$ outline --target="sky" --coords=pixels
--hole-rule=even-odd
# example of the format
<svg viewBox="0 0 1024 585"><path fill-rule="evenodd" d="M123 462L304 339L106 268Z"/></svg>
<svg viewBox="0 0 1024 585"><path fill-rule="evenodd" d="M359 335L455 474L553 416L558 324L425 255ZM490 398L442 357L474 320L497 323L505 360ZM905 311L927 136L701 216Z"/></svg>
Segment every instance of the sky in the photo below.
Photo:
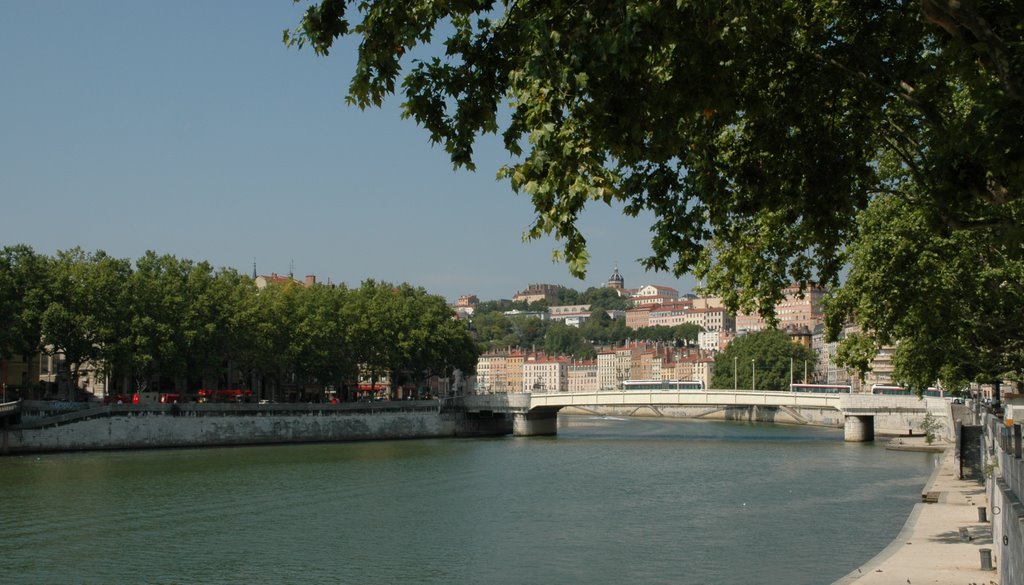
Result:
<svg viewBox="0 0 1024 585"><path fill-rule="evenodd" d="M398 96L379 109L362 111L343 102L355 62L353 42L338 44L327 59L283 45L282 30L296 26L307 4L285 0L149 1L49 0L45 2L0 1L0 246L24 243L43 255L75 247L136 260L148 250L252 273L254 261L258 274L316 275L319 280L356 286L365 279L412 284L452 301L462 294L475 294L482 300L509 298L532 283L560 284L580 290L603 284L617 267L630 289L651 283L691 291L695 279L645 271L637 260L650 254L650 217L631 218L600 203L587 210L578 222L587 240L592 263L584 281L570 276L567 264L552 262L552 251L561 247L554 239L521 240L534 215L528 195L518 195L495 173L511 160L494 137L484 137L476 148L477 171L454 170L443 148L431 145L426 131L400 116Z"/></svg>

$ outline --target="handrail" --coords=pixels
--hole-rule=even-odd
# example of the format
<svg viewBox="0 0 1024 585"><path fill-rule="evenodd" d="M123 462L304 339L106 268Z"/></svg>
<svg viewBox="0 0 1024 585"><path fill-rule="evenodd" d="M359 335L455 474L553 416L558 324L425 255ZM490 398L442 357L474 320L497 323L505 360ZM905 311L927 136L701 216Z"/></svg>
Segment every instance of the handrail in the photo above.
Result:
<svg viewBox="0 0 1024 585"><path fill-rule="evenodd" d="M23 421L13 428L25 430L66 424L90 418L116 416L165 416L327 416L357 413L371 413L417 411L437 411L441 404L435 400L416 400L412 401L377 401L333 404L311 403L234 404L230 403L178 404L113 404L81 409L57 415Z"/></svg>

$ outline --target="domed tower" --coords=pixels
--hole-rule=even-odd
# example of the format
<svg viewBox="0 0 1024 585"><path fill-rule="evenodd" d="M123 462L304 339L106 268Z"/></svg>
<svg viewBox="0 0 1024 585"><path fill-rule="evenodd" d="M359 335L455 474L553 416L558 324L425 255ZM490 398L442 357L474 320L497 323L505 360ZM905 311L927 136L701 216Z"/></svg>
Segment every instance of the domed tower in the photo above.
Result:
<svg viewBox="0 0 1024 585"><path fill-rule="evenodd" d="M615 289L620 290L624 290L624 280L616 267L613 272L613 273L606 283L606 287Z"/></svg>

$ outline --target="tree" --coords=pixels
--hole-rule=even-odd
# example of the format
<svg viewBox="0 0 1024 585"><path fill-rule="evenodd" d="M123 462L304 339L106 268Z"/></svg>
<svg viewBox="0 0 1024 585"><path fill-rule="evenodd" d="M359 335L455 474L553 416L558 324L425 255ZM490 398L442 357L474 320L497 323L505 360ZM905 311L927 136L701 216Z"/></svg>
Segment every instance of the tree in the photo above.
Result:
<svg viewBox="0 0 1024 585"><path fill-rule="evenodd" d="M560 287L557 292L557 305L572 305L581 304L581 295L578 290L566 287Z"/></svg>
<svg viewBox="0 0 1024 585"><path fill-rule="evenodd" d="M872 236L858 229L859 214L890 196L918 212L932 234L983 241L981 267L1007 276L1021 273L1024 236L1024 4L1011 0L871 2L857 3L826 0L695 0L663 3L646 0L529 3L324 0L310 7L295 30L285 32L285 42L327 55L340 36L358 37L358 60L346 99L361 108L377 106L401 84L404 115L424 127L457 166L474 169L473 148L480 134L500 133L514 162L499 171L515 190L530 195L536 214L526 237L554 236L572 274L583 275L587 261L586 240L575 224L587 205L620 202L628 215L654 214L649 268L696 275L733 310L757 308L768 319L788 284L836 286L851 249L855 270L871 270L857 261L856 247ZM945 333L908 355L903 367L932 376L955 364L941 358L948 341L967 352L953 361L985 361L1000 349L988 345L975 349ZM988 292L985 306L1014 307L1017 280ZM998 310L990 317L948 323L954 332L976 326L995 332L1004 314ZM897 338L906 327L879 322L867 328L870 335ZM869 293L848 283L842 308L856 307ZM933 299L909 297L917 312L928 310ZM1020 363L992 366L1020 377ZM1018 345L1024 328L1016 325L1010 345Z"/></svg>
<svg viewBox="0 0 1024 585"><path fill-rule="evenodd" d="M332 287L318 284L311 287L297 290L295 338L296 349L294 371L300 380L313 384L322 390L329 386L340 388L348 381L356 379L358 375L358 366L353 353L348 346L346 336L348 327L343 309L349 290L344 287Z"/></svg>
<svg viewBox="0 0 1024 585"><path fill-rule="evenodd" d="M48 304L49 259L36 253L27 245L14 245L0 249L0 360L16 356L26 357L40 350L42 315Z"/></svg>
<svg viewBox="0 0 1024 585"><path fill-rule="evenodd" d="M72 395L71 389L77 388L80 369L85 362L93 362L100 366L106 362L107 353L127 332L125 325L128 321L126 291L131 272L130 262L112 257L101 251L89 254L77 247L71 250L58 252L51 265L49 303L41 317L41 329L43 344L51 354L62 354L64 358L62 366L65 379L69 385L68 396Z"/></svg>
<svg viewBox="0 0 1024 585"><path fill-rule="evenodd" d="M928 216L936 211L916 208L903 199L889 196L877 199L861 217L862 238L852 249L853 264L847 286L829 299L830 326L838 331L845 316L854 315L865 334L848 338L840 348L840 363L864 371L881 345L897 345L893 360L900 381L922 390L940 379L945 387L958 387L969 381L987 382L1019 378L1024 370L1024 311L1024 263L1013 257L1011 240L987 230L934 230Z"/></svg>
<svg viewBox="0 0 1024 585"><path fill-rule="evenodd" d="M631 335L631 330L627 328L623 319L612 319L602 308L591 311L591 317L581 325L580 330L583 338L595 344L608 345L620 343Z"/></svg>
<svg viewBox="0 0 1024 585"><path fill-rule="evenodd" d="M162 377L174 384L176 391L185 390L181 387L188 374L189 356L187 344L195 341L197 324L192 303L194 297L188 289L188 280L194 264L189 260L180 260L172 255L160 255L148 250L136 263L135 269L127 283L131 294L131 347L127 348L132 369L136 376L136 390L162 390Z"/></svg>
<svg viewBox="0 0 1024 585"><path fill-rule="evenodd" d="M699 325L691 323L685 323L675 327L673 331L674 338L679 344L688 346L697 344L698 335L705 330Z"/></svg>
<svg viewBox="0 0 1024 585"><path fill-rule="evenodd" d="M798 363L801 367L805 361L811 364L815 364L815 353L808 348L792 341L786 333L772 329L737 337L724 351L717 353L712 383L713 388L731 388L735 385L740 389L774 390L780 391L789 389L791 373Z"/></svg>
<svg viewBox="0 0 1024 585"><path fill-rule="evenodd" d="M592 310L625 310L632 307L630 300L625 297L621 297L615 289L604 287L591 287L584 292L581 298L584 304L590 304Z"/></svg>
<svg viewBox="0 0 1024 585"><path fill-rule="evenodd" d="M580 329L561 322L553 322L547 328L544 339L544 349L547 354L573 356L585 359L591 359L596 357L596 352L592 344L586 341Z"/></svg>
<svg viewBox="0 0 1024 585"><path fill-rule="evenodd" d="M466 326L455 318L442 297L427 294L425 290L405 284L399 286L368 280L358 289L353 290L344 306L347 326L347 343L374 384L386 374L393 387L407 382L420 382L433 375L448 376L457 368L467 374L473 373L478 354Z"/></svg>

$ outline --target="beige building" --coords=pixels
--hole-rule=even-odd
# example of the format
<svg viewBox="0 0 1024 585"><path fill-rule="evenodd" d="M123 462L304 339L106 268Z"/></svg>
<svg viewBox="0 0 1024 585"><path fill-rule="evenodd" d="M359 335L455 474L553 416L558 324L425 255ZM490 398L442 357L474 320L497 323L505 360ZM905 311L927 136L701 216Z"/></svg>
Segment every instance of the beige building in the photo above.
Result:
<svg viewBox="0 0 1024 585"><path fill-rule="evenodd" d="M734 330L735 326L735 320L724 308L714 307L695 309L690 302L678 302L652 308L649 315L648 322L650 326L661 326L674 327L684 324L694 324L702 327L705 331Z"/></svg>
<svg viewBox="0 0 1024 585"><path fill-rule="evenodd" d="M646 305L632 308L625 311L625 323L627 327L635 331L649 326L650 315L653 305Z"/></svg>
<svg viewBox="0 0 1024 585"><path fill-rule="evenodd" d="M481 355L478 359L476 367L476 389L478 394L487 394L508 392L505 386L505 375L508 358L508 354L498 353L490 353Z"/></svg>
<svg viewBox="0 0 1024 585"><path fill-rule="evenodd" d="M630 379L653 380L661 379L661 372L663 360L662 355L656 350L645 350L638 353L635 367L630 371Z"/></svg>
<svg viewBox="0 0 1024 585"><path fill-rule="evenodd" d="M775 309L779 329L785 329L790 327L805 328L811 331L824 322L821 303L825 293L821 287L811 287L801 295L798 285L790 285L785 291L785 298L776 304ZM752 332L767 329L768 325L758 313L742 313L736 316L735 327L737 332Z"/></svg>
<svg viewBox="0 0 1024 585"><path fill-rule="evenodd" d="M620 383L617 378L616 359L616 352L613 350L605 350L598 353L596 361L597 367L598 385L599 389L604 391L616 389Z"/></svg>
<svg viewBox="0 0 1024 585"><path fill-rule="evenodd" d="M632 297L632 302L634 307L670 303L679 300L679 291L673 288L655 285L646 285L636 290Z"/></svg>
<svg viewBox="0 0 1024 585"><path fill-rule="evenodd" d="M662 379L672 379L703 382L705 388L710 388L711 378L714 368L714 359L697 353L686 355L679 355L671 364L664 367Z"/></svg>
<svg viewBox="0 0 1024 585"><path fill-rule="evenodd" d="M697 343L698 347L703 350L709 352L714 352L723 351L735 338L735 332L726 330L714 330L710 331L698 332Z"/></svg>
<svg viewBox="0 0 1024 585"><path fill-rule="evenodd" d="M571 393L581 393L585 392L590 393L599 391L598 374L598 369L597 362L593 360L570 363L568 369L568 391Z"/></svg>
<svg viewBox="0 0 1024 585"><path fill-rule="evenodd" d="M478 393L514 393L523 391L523 365L526 359L526 354L518 350L502 350L487 353L480 356L477 363L476 388Z"/></svg>
<svg viewBox="0 0 1024 585"><path fill-rule="evenodd" d="M591 305L587 304L583 305L562 305L549 307L549 320L563 322L569 326L578 327L585 322L591 317Z"/></svg>
<svg viewBox="0 0 1024 585"><path fill-rule="evenodd" d="M547 393L568 392L568 359L564 357L551 357L540 354L528 355L523 364L523 392Z"/></svg>
<svg viewBox="0 0 1024 585"><path fill-rule="evenodd" d="M542 300L550 304L557 302L559 292L563 287L559 285L549 284L531 284L524 290L516 293L513 297L513 301L524 301L528 303L538 302Z"/></svg>

